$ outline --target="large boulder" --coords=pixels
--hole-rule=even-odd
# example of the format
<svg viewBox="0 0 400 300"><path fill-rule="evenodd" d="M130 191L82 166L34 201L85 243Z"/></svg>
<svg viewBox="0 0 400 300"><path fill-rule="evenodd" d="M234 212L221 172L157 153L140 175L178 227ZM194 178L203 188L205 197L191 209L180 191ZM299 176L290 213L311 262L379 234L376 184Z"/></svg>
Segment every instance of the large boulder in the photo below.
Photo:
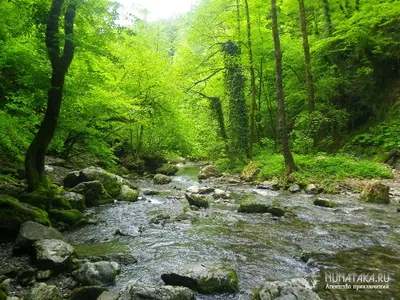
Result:
<svg viewBox="0 0 400 300"><path fill-rule="evenodd" d="M33 287L23 299L24 300L61 300L63 299L62 295L56 286L52 285L48 285L44 283L38 283Z"/></svg>
<svg viewBox="0 0 400 300"><path fill-rule="evenodd" d="M195 206L199 208L208 208L209 206L209 202L206 196L195 194L185 193L185 196L190 205Z"/></svg>
<svg viewBox="0 0 400 300"><path fill-rule="evenodd" d="M245 166L242 172L240 178L246 181L252 181L256 180L261 170L261 165L256 162L251 162Z"/></svg>
<svg viewBox="0 0 400 300"><path fill-rule="evenodd" d="M26 221L28 222L23 223L21 227L17 237L13 248L14 252L19 252L25 250L30 251L34 243L39 240L44 239L63 239L63 235L57 230L51 227L47 227L38 223L30 221Z"/></svg>
<svg viewBox="0 0 400 300"><path fill-rule="evenodd" d="M126 185L122 185L119 196L118 195L118 200L133 202L137 200L139 195L139 192L136 190L132 189L128 186Z"/></svg>
<svg viewBox="0 0 400 300"><path fill-rule="evenodd" d="M100 181L96 180L96 181L83 182L79 184L70 191L80 194L83 194L85 197L85 202L86 206L90 207L93 206L106 204L111 203L113 202L113 198L108 194L103 185Z"/></svg>
<svg viewBox="0 0 400 300"><path fill-rule="evenodd" d="M167 184L171 182L172 180L169 176L161 174L156 174L153 178L153 180L154 184L161 185Z"/></svg>
<svg viewBox="0 0 400 300"><path fill-rule="evenodd" d="M63 181L63 184L65 188L72 188L74 187L83 181L82 179L79 171L74 171L67 174Z"/></svg>
<svg viewBox="0 0 400 300"><path fill-rule="evenodd" d="M75 225L80 221L85 218L84 214L78 210L74 209L66 210L53 209L49 211L49 215L51 219L56 221L58 222L62 222L66 224L71 227Z"/></svg>
<svg viewBox="0 0 400 300"><path fill-rule="evenodd" d="M361 200L369 202L382 203L388 203L390 202L389 195L389 189L390 189L388 185L382 182L378 181L374 181L367 183L367 184L364 188L359 197L360 199Z"/></svg>
<svg viewBox="0 0 400 300"><path fill-rule="evenodd" d="M17 198L24 192L24 188L22 186L10 184L11 183L1 183L0 186L0 195L8 195L12 197Z"/></svg>
<svg viewBox="0 0 400 300"><path fill-rule="evenodd" d="M63 241L58 239L45 239L36 241L33 245L35 252L36 263L40 269L47 270L53 270L57 272L60 271L69 270L71 266L72 260L72 256L74 253L74 248L70 245Z"/></svg>
<svg viewBox="0 0 400 300"><path fill-rule="evenodd" d="M254 298L261 300L320 300L319 296L312 290L312 288L306 279L300 278L281 282L277 281L273 282L267 282L256 294Z"/></svg>
<svg viewBox="0 0 400 300"><path fill-rule="evenodd" d="M138 300L195 300L196 298L194 292L188 288L184 287L165 285L167 286L155 286L134 286L130 287L129 291L133 299Z"/></svg>
<svg viewBox="0 0 400 300"><path fill-rule="evenodd" d="M71 297L68 299L73 300L97 300L100 295L104 292L107 291L107 288L98 286L82 286L84 287L79 287L73 290Z"/></svg>
<svg viewBox="0 0 400 300"><path fill-rule="evenodd" d="M207 264L199 264L187 266L183 269L176 272L168 273L161 275L162 280L168 285L177 286L183 286L204 294L225 293L236 293L238 289L238 278L235 270L226 265L209 263Z"/></svg>
<svg viewBox="0 0 400 300"><path fill-rule="evenodd" d="M61 194L56 196L56 198L61 198L68 203L72 209L76 209L83 212L86 207L85 202L85 197L84 195L73 192L64 192Z"/></svg>
<svg viewBox="0 0 400 300"><path fill-rule="evenodd" d="M170 176L173 175L174 175L178 172L179 168L175 165L171 164L165 164L156 170L156 174L157 173Z"/></svg>
<svg viewBox="0 0 400 300"><path fill-rule="evenodd" d="M114 174L108 172L100 168L96 167L91 167L89 168L83 169L80 173L81 178L83 182L94 181L100 181L103 185L108 194L115 198L120 194L120 190L123 182L124 182L123 178Z"/></svg>
<svg viewBox="0 0 400 300"><path fill-rule="evenodd" d="M214 177L219 177L222 175L219 171L216 166L212 165L208 165L204 167L199 171L198 178L201 179L206 179Z"/></svg>
<svg viewBox="0 0 400 300"><path fill-rule="evenodd" d="M83 264L74 272L74 279L83 285L92 286L98 285L97 286L111 285L114 284L116 275L120 272L120 268L119 264L115 262L100 261L98 262L87 262Z"/></svg>
<svg viewBox="0 0 400 300"><path fill-rule="evenodd" d="M273 200L268 198L248 198L243 201L240 206L238 210L238 212L247 213L269 213L275 216L280 217L284 216L287 212L285 210L279 207L273 205Z"/></svg>
<svg viewBox="0 0 400 300"><path fill-rule="evenodd" d="M22 224L27 221L31 221L39 223L46 226L50 226L50 223L47 212L44 211L38 208L25 203L20 203L18 200L7 195L0 195L0 236L11 237L15 237L18 233Z"/></svg>

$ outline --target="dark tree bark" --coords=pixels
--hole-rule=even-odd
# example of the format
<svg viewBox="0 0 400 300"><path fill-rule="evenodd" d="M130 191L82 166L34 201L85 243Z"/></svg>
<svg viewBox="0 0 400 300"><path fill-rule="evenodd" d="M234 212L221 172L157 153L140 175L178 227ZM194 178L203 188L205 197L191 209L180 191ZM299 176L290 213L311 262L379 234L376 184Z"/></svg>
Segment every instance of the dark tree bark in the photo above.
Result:
<svg viewBox="0 0 400 300"><path fill-rule="evenodd" d="M251 22L250 18L248 0L245 0L246 19L247 27L247 37L248 53L250 68L250 86L251 98L250 121L250 137L249 150L252 154L253 143L256 142L256 117L257 113L256 92L256 83L254 66L253 53L251 35Z"/></svg>
<svg viewBox="0 0 400 300"><path fill-rule="evenodd" d="M308 105L309 113L313 112L315 107L314 92L313 85L313 81L311 69L310 53L309 46L307 29L306 16L304 4L304 0L298 0L300 13L300 19L302 35L303 43L304 56L306 76L306 85L307 89Z"/></svg>
<svg viewBox="0 0 400 300"><path fill-rule="evenodd" d="M73 2L68 5L64 18L64 27L65 39L62 55L61 52L59 30L59 25L61 13L64 4L64 0L53 0L47 24L46 35L45 39L49 57L52 67L51 86L48 92L48 96L47 109L42 123L27 151L25 159L25 167L28 184L28 189L32 191L47 188L48 184L44 171L45 154L51 141L55 131L60 110L66 72L72 61L74 53L74 44L72 40L73 32L73 25L75 17L76 7Z"/></svg>
<svg viewBox="0 0 400 300"><path fill-rule="evenodd" d="M324 14L326 19L328 35L329 37L332 35L333 31L333 27L331 17L331 12L329 2L329 0L322 0L323 4Z"/></svg>
<svg viewBox="0 0 400 300"><path fill-rule="evenodd" d="M276 6L276 0L271 0L272 29L273 36L274 42L275 55L276 67L276 87L278 106L278 113L280 132L282 145L282 149L285 162L286 174L289 174L296 170L297 170L293 157L290 150L289 142L289 138L286 127L285 107L284 102L283 84L282 75L282 52L281 52L279 35L278 26L277 11Z"/></svg>
<svg viewBox="0 0 400 300"><path fill-rule="evenodd" d="M360 1L359 0L355 0L355 7L356 11L359 11Z"/></svg>

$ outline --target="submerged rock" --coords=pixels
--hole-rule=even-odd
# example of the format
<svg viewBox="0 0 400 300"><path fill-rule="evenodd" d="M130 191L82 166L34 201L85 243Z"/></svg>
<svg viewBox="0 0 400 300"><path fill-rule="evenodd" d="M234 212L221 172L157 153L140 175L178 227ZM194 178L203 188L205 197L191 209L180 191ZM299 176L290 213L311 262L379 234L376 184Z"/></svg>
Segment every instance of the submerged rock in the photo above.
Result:
<svg viewBox="0 0 400 300"><path fill-rule="evenodd" d="M367 183L367 184L364 188L359 197L360 199L361 200L369 202L382 203L388 203L390 202L389 195L389 191L390 189L388 185L379 181L374 181Z"/></svg>
<svg viewBox="0 0 400 300"><path fill-rule="evenodd" d="M319 296L312 290L312 288L306 279L300 278L281 282L280 281L268 282L257 292L254 298L260 300L316 300L320 300Z"/></svg>
<svg viewBox="0 0 400 300"><path fill-rule="evenodd" d="M17 236L18 233L22 224L27 221L31 221L39 223L46 226L50 226L50 221L49 221L47 212L35 207L28 204L19 202L18 200L7 195L0 195L0 236L13 237Z"/></svg>
<svg viewBox="0 0 400 300"><path fill-rule="evenodd" d="M183 286L204 294L223 293L235 293L238 289L238 278L235 270L226 265L220 264L200 264L196 265L192 265L178 271L161 275L162 280L168 285L177 286Z"/></svg>
<svg viewBox="0 0 400 300"><path fill-rule="evenodd" d="M61 240L55 239L45 239L37 241L33 244L36 255L36 263L40 269L47 270L63 271L68 269L71 267L72 257L74 253L74 249L72 246Z"/></svg>
<svg viewBox="0 0 400 300"><path fill-rule="evenodd" d="M200 179L206 179L214 177L218 177L222 176L222 175L216 167L212 165L208 165L204 167L200 170L198 177Z"/></svg>
<svg viewBox="0 0 400 300"><path fill-rule="evenodd" d="M139 192L136 190L131 189L129 186L125 185L124 184L121 188L120 193L118 197L118 200L126 201L131 202L138 200Z"/></svg>
<svg viewBox="0 0 400 300"><path fill-rule="evenodd" d="M318 198L313 201L314 205L324 207L332 208L337 206L337 204L333 201L328 199L322 198Z"/></svg>
<svg viewBox="0 0 400 300"><path fill-rule="evenodd" d="M274 206L273 203L272 199L266 198L248 198L242 202L238 210L238 212L247 213L269 213L273 215L274 216L281 217L285 215L287 211L284 209L277 206Z"/></svg>
<svg viewBox="0 0 400 300"><path fill-rule="evenodd" d="M37 283L33 288L23 299L24 300L61 300L63 299L62 295L56 286L52 285L48 285L44 283Z"/></svg>
<svg viewBox="0 0 400 300"><path fill-rule="evenodd" d="M161 174L156 174L153 178L153 180L154 184L161 185L167 184L171 182L172 180L169 176Z"/></svg>
<svg viewBox="0 0 400 300"><path fill-rule="evenodd" d="M209 206L209 201L208 201L206 196L205 196L194 194L185 193L185 196L189 203L189 204L199 208L208 208Z"/></svg>
<svg viewBox="0 0 400 300"><path fill-rule="evenodd" d="M173 175L174 175L178 172L179 168L175 165L171 164L165 164L156 170L157 173L170 176Z"/></svg>
<svg viewBox="0 0 400 300"><path fill-rule="evenodd" d="M74 272L74 276L77 281L83 285L92 286L99 285L97 286L110 285L114 284L116 275L120 272L120 268L119 264L115 262L100 261L95 263L87 262L80 266L79 269Z"/></svg>
<svg viewBox="0 0 400 300"><path fill-rule="evenodd" d="M134 286L130 287L129 291L131 295L132 299L139 300L195 300L196 298L194 292L188 288L184 287L165 285L167 286Z"/></svg>
<svg viewBox="0 0 400 300"><path fill-rule="evenodd" d="M86 199L85 201L87 206L89 207L99 205L111 203L113 202L113 198L109 195L100 181L92 181L88 182L83 182L79 184L70 191L72 191L84 195Z"/></svg>
<svg viewBox="0 0 400 300"><path fill-rule="evenodd" d="M13 252L20 252L24 250L30 251L34 243L39 240L46 239L63 239L63 235L57 230L51 227L47 227L38 223L30 221L26 221L28 222L23 223L21 227L13 247Z"/></svg>
<svg viewBox="0 0 400 300"><path fill-rule="evenodd" d="M260 165L256 162L251 162L245 166L240 176L242 180L248 181L252 181L256 180L259 173L260 173L261 169Z"/></svg>
<svg viewBox="0 0 400 300"><path fill-rule="evenodd" d="M72 293L70 300L95 300L104 292L108 290L107 288L98 286L84 286L82 287L76 288Z"/></svg>

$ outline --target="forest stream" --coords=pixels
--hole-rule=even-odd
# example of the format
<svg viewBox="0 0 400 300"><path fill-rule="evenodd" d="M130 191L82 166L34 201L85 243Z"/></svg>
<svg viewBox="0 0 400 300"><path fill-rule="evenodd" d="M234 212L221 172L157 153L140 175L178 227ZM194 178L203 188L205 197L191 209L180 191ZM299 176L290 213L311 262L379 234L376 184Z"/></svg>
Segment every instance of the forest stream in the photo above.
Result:
<svg viewBox="0 0 400 300"><path fill-rule="evenodd" d="M82 251L104 251L129 253L137 258L137 263L125 264L112 289L116 291L125 290L128 286L153 284L162 285L161 274L192 263L223 262L237 271L239 282L239 292L235 295L197 295L197 299L250 299L255 291L267 281L282 281L293 278L307 278L312 282L320 283L317 293L323 299L397 299L400 288L400 231L395 204L382 205L360 202L355 193L325 196L339 204L333 209L313 205L314 196L303 193L291 194L286 191L276 191L239 182L229 183L218 179L200 182L197 178L199 167L193 164L185 164L168 185L154 185L150 179L143 179L134 182L142 191L138 202L121 202L88 209L87 213L96 217L98 222L66 233L66 241ZM348 290L327 290L321 284L324 280L324 272L359 273L386 273L390 280L388 289L362 291ZM231 198L214 200L209 209L190 210L183 192L190 186L207 186L227 191L231 194ZM268 214L246 214L237 212L241 201L250 197L272 197L282 207L293 212L293 216L278 218Z"/></svg>

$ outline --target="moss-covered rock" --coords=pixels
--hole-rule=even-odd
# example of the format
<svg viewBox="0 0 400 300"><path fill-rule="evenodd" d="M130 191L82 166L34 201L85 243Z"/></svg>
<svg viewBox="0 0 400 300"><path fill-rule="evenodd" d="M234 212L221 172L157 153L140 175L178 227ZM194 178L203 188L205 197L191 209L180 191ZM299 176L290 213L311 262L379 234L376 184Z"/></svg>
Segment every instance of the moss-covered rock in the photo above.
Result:
<svg viewBox="0 0 400 300"><path fill-rule="evenodd" d="M222 175L216 166L212 165L207 165L201 169L198 175L198 178L201 179L206 179L214 177L219 177Z"/></svg>
<svg viewBox="0 0 400 300"><path fill-rule="evenodd" d="M296 278L286 281L279 282L281 281L268 282L263 285L253 298L253 300L289 299L308 300L320 300L319 296L312 290L312 288L305 278Z"/></svg>
<svg viewBox="0 0 400 300"><path fill-rule="evenodd" d="M120 265L114 262L100 261L95 263L87 262L83 264L74 272L74 276L75 280L83 285L90 286L99 286L110 285L114 284L116 275L120 272Z"/></svg>
<svg viewBox="0 0 400 300"><path fill-rule="evenodd" d="M157 169L156 172L157 173L170 176L173 175L174 175L178 172L179 168L175 165L170 164L166 164Z"/></svg>
<svg viewBox="0 0 400 300"><path fill-rule="evenodd" d="M74 192L85 196L85 202L86 206L90 207L93 206L106 204L111 203L113 202L113 198L108 194L101 182L96 180L97 181L83 182L79 184L70 191Z"/></svg>
<svg viewBox="0 0 400 300"><path fill-rule="evenodd" d="M20 185L16 185L8 183L1 183L0 186L0 194L3 194L8 195L15 198L19 198L20 195L24 192L24 188Z"/></svg>
<svg viewBox="0 0 400 300"><path fill-rule="evenodd" d="M81 220L85 218L84 214L78 210L74 209L66 210L53 209L49 211L49 214L50 218L58 222L63 222L71 227L78 223Z"/></svg>
<svg viewBox="0 0 400 300"><path fill-rule="evenodd" d="M157 286L153 285L151 286L148 285L144 286L134 286L130 287L129 291L132 296L132 299L160 300L195 300L196 298L194 292L188 288L184 287L168 286L170 285L161 286Z"/></svg>
<svg viewBox="0 0 400 300"><path fill-rule="evenodd" d="M133 202L137 200L139 195L139 192L136 190L132 189L128 186L127 185L123 185L121 188L120 195L118 196L118 200L125 201Z"/></svg>
<svg viewBox="0 0 400 300"><path fill-rule="evenodd" d="M240 178L246 181L252 181L256 180L261 170L261 167L259 163L255 162L251 162L245 166L242 172Z"/></svg>
<svg viewBox="0 0 400 300"><path fill-rule="evenodd" d="M332 208L337 206L337 204L333 201L328 199L322 198L318 198L313 201L314 205L323 207Z"/></svg>
<svg viewBox="0 0 400 300"><path fill-rule="evenodd" d="M79 210L80 211L84 211L86 207L85 202L85 196L77 193L71 192L63 192L62 194L58 195L57 194L57 198L61 198L65 199L62 201L65 201L69 203L70 208Z"/></svg>
<svg viewBox="0 0 400 300"><path fill-rule="evenodd" d="M103 185L108 194L113 197L117 197L120 193L121 185L122 187L123 178L97 167L91 167L89 168L83 169L80 173L83 182L94 181L100 181Z"/></svg>
<svg viewBox="0 0 400 300"><path fill-rule="evenodd" d="M358 199L369 202L382 203L388 203L390 202L389 195L389 189L390 189L388 185L382 182L378 181L374 181L367 183L360 195Z"/></svg>
<svg viewBox="0 0 400 300"><path fill-rule="evenodd" d="M238 210L238 212L247 213L269 213L273 215L274 216L281 217L286 215L287 211L284 209L275 204L273 200L268 198L256 198L248 197L250 198L244 200L241 204Z"/></svg>
<svg viewBox="0 0 400 300"><path fill-rule="evenodd" d="M176 272L163 274L161 277L164 282L168 285L179 286L184 286L204 294L225 293L235 293L238 289L238 278L235 270L226 265L217 263L217 264L208 263L204 264L199 264L188 266L183 269Z"/></svg>
<svg viewBox="0 0 400 300"><path fill-rule="evenodd" d="M0 290L0 300L7 300L7 296L5 292L2 290Z"/></svg>
<svg viewBox="0 0 400 300"><path fill-rule="evenodd" d="M51 203L55 198L55 194L51 191L45 191L39 190L34 192L26 193L22 194L19 199L20 201L31 205L47 211L50 209Z"/></svg>
<svg viewBox="0 0 400 300"><path fill-rule="evenodd" d="M50 226L50 223L47 212L44 211L38 208L25 203L21 203L16 199L6 195L0 195L0 230L1 234L10 237L15 237L18 233L22 224L27 221L31 221L39 223L46 226Z"/></svg>
<svg viewBox="0 0 400 300"><path fill-rule="evenodd" d="M154 184L161 185L167 184L171 182L172 180L171 178L165 175L161 174L156 174L153 178L153 180Z"/></svg>
<svg viewBox="0 0 400 300"><path fill-rule="evenodd" d="M63 299L62 295L56 286L52 285L48 285L44 283L39 283L34 286L32 290L28 292L28 294L22 299L27 300L61 300Z"/></svg>
<svg viewBox="0 0 400 300"><path fill-rule="evenodd" d="M72 266L72 257L74 253L74 248L70 245L63 241L58 239L44 239L36 241L33 245L35 251L35 262L38 267L42 270L52 270L57 272L66 270L69 271Z"/></svg>
<svg viewBox="0 0 400 300"><path fill-rule="evenodd" d="M185 193L185 196L190 205L193 206L200 208L208 208L209 206L209 202L206 196L202 195L187 193Z"/></svg>
<svg viewBox="0 0 400 300"><path fill-rule="evenodd" d="M63 180L63 184L65 188L72 188L74 187L83 181L83 179L82 179L79 171L75 171L68 173L64 179Z"/></svg>
<svg viewBox="0 0 400 300"><path fill-rule="evenodd" d="M96 300L103 292L108 291L108 289L104 287L94 286L83 286L85 287L80 287L75 289L72 294L70 300Z"/></svg>

